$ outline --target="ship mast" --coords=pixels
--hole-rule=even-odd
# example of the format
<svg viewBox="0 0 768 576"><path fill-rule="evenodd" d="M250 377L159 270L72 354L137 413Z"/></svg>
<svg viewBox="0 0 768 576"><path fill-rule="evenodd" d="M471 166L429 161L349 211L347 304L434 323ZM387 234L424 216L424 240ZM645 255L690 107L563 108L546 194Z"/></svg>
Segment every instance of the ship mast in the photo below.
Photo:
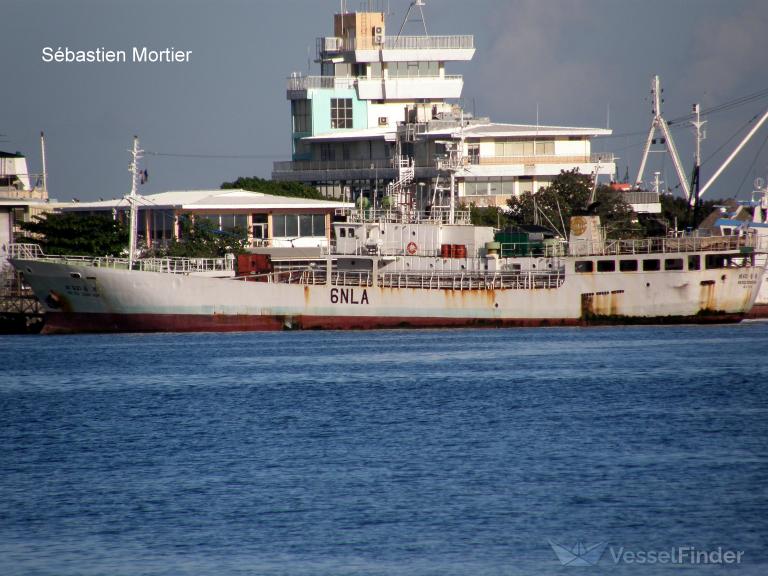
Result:
<svg viewBox="0 0 768 576"><path fill-rule="evenodd" d="M49 198L48 197L47 190L47 174L46 155L46 151L44 131L43 133L41 130L40 135L41 154L42 170L42 179L41 183L42 187L42 193L45 199Z"/></svg>
<svg viewBox="0 0 768 576"><path fill-rule="evenodd" d="M138 198L137 191L139 180L139 169L138 165L144 151L139 148L139 141L138 136L134 136L133 141L133 146L131 150L131 162L129 165L129 169L132 179L131 193L127 198L130 205L129 252L129 269L132 269L136 259L137 239L137 204Z"/></svg>
<svg viewBox="0 0 768 576"><path fill-rule="evenodd" d="M692 202L693 208L693 221L691 224L692 228L696 226L699 218L700 206L700 188L701 144L706 135L702 128L706 121L701 121L700 109L700 105L697 103L693 105L693 112L695 119L691 122L695 129L696 139L694 165L691 182L692 198L689 199L689 207Z"/></svg>
<svg viewBox="0 0 768 576"><path fill-rule="evenodd" d="M690 202L691 196L690 188L686 177L683 171L682 165L666 121L662 116L661 105L663 101L661 97L662 90L659 75L653 77L651 93L653 97L653 106L652 111L654 115L644 150L641 163L636 180L636 187L641 186L644 171L648 156L651 146L654 142L654 136L657 129L660 129L666 140L666 145L671 157L681 186L685 194L686 199Z"/></svg>

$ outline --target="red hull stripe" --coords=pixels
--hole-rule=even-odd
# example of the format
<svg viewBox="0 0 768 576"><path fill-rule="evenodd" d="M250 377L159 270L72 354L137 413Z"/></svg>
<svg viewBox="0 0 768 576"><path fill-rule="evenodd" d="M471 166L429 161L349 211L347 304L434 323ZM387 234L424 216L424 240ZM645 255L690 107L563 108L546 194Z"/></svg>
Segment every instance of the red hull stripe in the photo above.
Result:
<svg viewBox="0 0 768 576"><path fill-rule="evenodd" d="M49 334L77 333L152 332L215 332L268 331L301 329L356 330L396 328L511 327L568 326L628 324L728 323L741 321L743 314L718 314L683 317L662 317L652 318L604 317L586 320L580 319L497 319L448 318L309 316L284 317L280 316L194 315L116 314L47 313L43 332Z"/></svg>
<svg viewBox="0 0 768 576"><path fill-rule="evenodd" d="M768 318L768 304L755 304L752 308L745 316L745 318Z"/></svg>

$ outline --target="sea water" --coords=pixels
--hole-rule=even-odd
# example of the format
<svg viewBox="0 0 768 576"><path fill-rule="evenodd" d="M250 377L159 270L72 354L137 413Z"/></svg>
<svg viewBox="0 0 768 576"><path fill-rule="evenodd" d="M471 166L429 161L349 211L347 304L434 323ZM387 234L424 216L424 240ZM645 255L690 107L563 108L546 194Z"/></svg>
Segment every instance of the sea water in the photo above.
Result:
<svg viewBox="0 0 768 576"><path fill-rule="evenodd" d="M0 337L0 575L408 575L629 574L768 574L768 323L756 322L730 326L544 329Z"/></svg>

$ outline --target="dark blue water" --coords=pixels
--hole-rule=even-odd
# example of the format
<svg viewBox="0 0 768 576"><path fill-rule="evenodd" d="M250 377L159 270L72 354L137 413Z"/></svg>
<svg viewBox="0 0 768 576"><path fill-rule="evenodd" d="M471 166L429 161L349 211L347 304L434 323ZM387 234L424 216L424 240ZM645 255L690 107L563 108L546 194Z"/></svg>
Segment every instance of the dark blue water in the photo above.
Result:
<svg viewBox="0 0 768 576"><path fill-rule="evenodd" d="M672 574L680 565L630 562L622 551L663 551L682 546L742 553L740 564L684 564L684 573L768 575L768 322L716 327L275 333L220 335L146 335L0 338L0 575L365 575ZM563 567L548 541L570 546L608 542L597 567Z"/></svg>

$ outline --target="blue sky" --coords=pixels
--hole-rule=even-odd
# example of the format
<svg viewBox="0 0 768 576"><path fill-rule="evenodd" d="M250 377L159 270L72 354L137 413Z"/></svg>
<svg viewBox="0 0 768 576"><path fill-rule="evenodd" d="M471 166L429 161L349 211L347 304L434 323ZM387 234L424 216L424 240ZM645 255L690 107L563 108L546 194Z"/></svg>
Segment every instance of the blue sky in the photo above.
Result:
<svg viewBox="0 0 768 576"><path fill-rule="evenodd" d="M269 177L273 161L290 158L289 106L285 96L285 80L294 70L306 73L316 37L332 34L332 14L339 10L340 0L67 0L4 0L0 46L4 54L0 150L25 152L33 172L40 169L38 132L46 131L50 193L59 200L120 197L129 191L128 155L132 134L138 134L146 151L180 156L147 155L145 165L151 177L143 192L216 187L239 176ZM535 123L537 107L540 123L613 128L616 136L594 142L595 150L616 152L621 177L627 164L634 178L650 120L650 78L658 73L663 81L666 118L684 117L697 100L704 109L767 90L768 4L765 0L475 0L427 0L425 14L430 34L474 34L477 50L473 63L452 65L448 71L465 75L465 107L498 122ZM42 63L41 52L45 48L130 50L132 46L192 50L189 64ZM708 116L702 182L706 181L736 143L750 119L768 108L767 95L730 110ZM763 128L706 197L749 197L755 176L768 176L768 127ZM693 152L692 129L680 124L673 130L686 171L690 169ZM372 0L389 7L388 26L399 27L409 3L405 0ZM670 160L654 154L647 175L658 169L670 187L678 184ZM368 2L348 0L348 9L358 9Z"/></svg>

